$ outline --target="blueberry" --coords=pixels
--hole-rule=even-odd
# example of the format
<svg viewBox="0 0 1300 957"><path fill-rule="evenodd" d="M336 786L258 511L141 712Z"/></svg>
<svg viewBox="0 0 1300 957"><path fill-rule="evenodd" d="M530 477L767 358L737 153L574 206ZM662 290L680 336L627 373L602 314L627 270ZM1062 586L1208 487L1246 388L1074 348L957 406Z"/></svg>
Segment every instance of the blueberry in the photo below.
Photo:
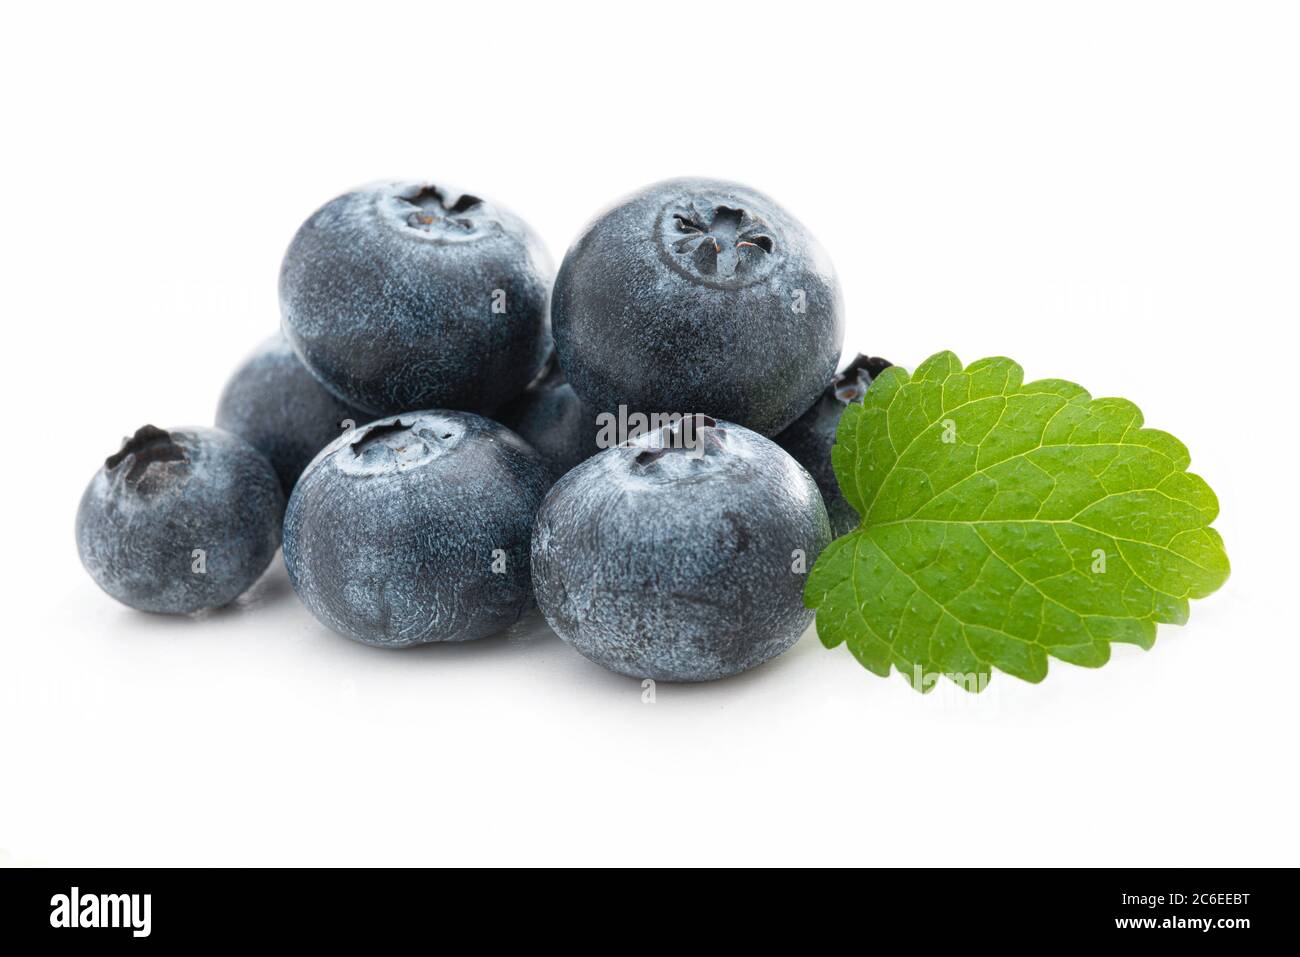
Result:
<svg viewBox="0 0 1300 957"><path fill-rule="evenodd" d="M279 481L268 461L243 439L220 430L196 427L165 431L148 424L137 431L98 471L82 496L76 520L76 535L81 561L98 585L118 601L145 612L186 613L223 606L242 594L266 570L280 543L280 522L285 504Z"/></svg>
<svg viewBox="0 0 1300 957"><path fill-rule="evenodd" d="M532 570L537 603L554 630L586 657L616 672L639 678L674 681L700 681L725 677L756 666L790 648L814 619L801 600L806 573L830 539L827 516L815 483L802 467L771 441L736 425L696 415L588 459L564 476L547 495L538 514L532 545Z"/></svg>
<svg viewBox="0 0 1300 957"><path fill-rule="evenodd" d="M299 475L316 454L344 430L363 424L374 417L339 400L319 384L304 367L282 335L277 333L258 347L235 372L223 390L216 413L216 425L243 438L269 459L278 474L285 496L289 495Z"/></svg>
<svg viewBox="0 0 1300 957"><path fill-rule="evenodd" d="M363 187L328 202L301 226L285 255L279 280L283 327L292 346L315 376L334 394L360 408L383 415L434 407L487 412L520 393L541 367L550 345L547 324L551 263L538 238L524 222L509 211L475 195L419 182L392 182Z"/></svg>
<svg viewBox="0 0 1300 957"><path fill-rule="evenodd" d="M619 404L643 414L703 412L772 436L807 410L835 369L843 337L842 302L838 282L827 255L803 226L769 198L742 185L706 179L676 179L646 187L593 221L566 254L557 277L552 308L553 333L560 362L575 391L597 412L617 413Z"/></svg>
<svg viewBox="0 0 1300 957"><path fill-rule="evenodd" d="M582 402L565 379L562 371L552 355L542 375L526 391L494 414L494 418L517 433L539 452L554 477L560 477L579 463L600 451L596 441L598 430L596 416Z"/></svg>
<svg viewBox="0 0 1300 957"><path fill-rule="evenodd" d="M773 439L806 468L818 484L830 518L832 533L836 538L845 535L858 526L859 517L840 491L831 461L831 452L840 418L848 404L862 401L871 383L891 363L886 359L858 355L851 363L833 377L821 396L803 415Z"/></svg>
<svg viewBox="0 0 1300 957"><path fill-rule="evenodd" d="M353 639L372 645L406 646L424 642L477 640L511 625L530 606L529 541L534 514L551 480L538 454L506 427L469 412L426 411L385 418L340 437L324 449L299 480L290 499L284 525L284 553L291 584L311 612L324 624Z"/></svg>

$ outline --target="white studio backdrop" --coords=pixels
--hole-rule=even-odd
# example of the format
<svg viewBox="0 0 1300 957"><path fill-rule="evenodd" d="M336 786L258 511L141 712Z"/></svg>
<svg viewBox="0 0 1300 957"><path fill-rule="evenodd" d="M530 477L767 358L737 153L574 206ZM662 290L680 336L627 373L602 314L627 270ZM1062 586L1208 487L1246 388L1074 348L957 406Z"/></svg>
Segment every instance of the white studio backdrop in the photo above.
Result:
<svg viewBox="0 0 1300 957"><path fill-rule="evenodd" d="M1293 6L1261 3L472 4L39 5L0 12L5 184L3 263L6 548L0 549L7 617L0 648L0 861L42 864L792 863L1150 865L1296 864L1296 467L1293 375L1300 253L1299 27ZM687 173L741 180L774 196L820 237L840 272L850 320L845 350L877 353L910 368L935 351L1014 357L1032 378L1061 377L1138 403L1149 425L1177 434L1218 496L1233 578L1147 652L1120 646L1100 671L1055 662L1041 686L998 675L980 697L945 688L922 698L897 675L881 681L810 633L786 656L741 677L702 687L660 686L651 705L637 684L590 665L535 621L498 640L396 653L362 648L322 629L294 598L280 563L245 601L197 622L142 616L112 603L79 568L71 531L78 496L99 463L137 425L209 424L225 376L277 323L276 270L300 220L344 188L381 177L438 177L500 200L535 225L557 263L586 220L625 192Z"/></svg>

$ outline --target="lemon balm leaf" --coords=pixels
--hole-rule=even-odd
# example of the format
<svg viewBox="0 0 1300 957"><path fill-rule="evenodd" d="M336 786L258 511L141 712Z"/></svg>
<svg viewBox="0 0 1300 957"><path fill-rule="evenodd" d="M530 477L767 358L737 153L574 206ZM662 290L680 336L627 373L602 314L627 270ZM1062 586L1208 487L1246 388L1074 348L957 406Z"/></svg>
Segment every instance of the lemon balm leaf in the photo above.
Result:
<svg viewBox="0 0 1300 957"><path fill-rule="evenodd" d="M1186 623L1189 599L1205 597L1223 584L1230 571L1223 540L1211 526L1219 511L1215 494L1200 477L1187 471L1191 458L1182 443L1166 432L1144 428L1140 409L1124 399L1093 399L1081 386L1061 380L1024 381L1021 367L1007 358L986 358L964 367L955 355L945 351L926 360L910 375L898 366L885 369L860 404L848 406L840 420L832 460L840 486L862 519L858 529L832 543L817 560L805 588L805 603L816 610L817 633L828 648L844 643L863 666L884 677L894 668L923 691L944 674L975 691L985 686L994 668L1034 683L1046 677L1049 657L1093 668L1107 663L1113 641L1151 647L1159 624Z"/></svg>

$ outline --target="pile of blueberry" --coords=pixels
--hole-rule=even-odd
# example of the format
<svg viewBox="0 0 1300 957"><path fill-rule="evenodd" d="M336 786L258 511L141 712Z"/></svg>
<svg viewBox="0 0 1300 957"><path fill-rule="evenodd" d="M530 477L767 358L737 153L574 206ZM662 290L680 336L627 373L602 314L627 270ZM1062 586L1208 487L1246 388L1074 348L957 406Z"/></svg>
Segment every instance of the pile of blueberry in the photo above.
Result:
<svg viewBox="0 0 1300 957"><path fill-rule="evenodd" d="M844 307L828 256L801 224L765 195L731 182L679 178L643 189L597 217L574 243L554 277L545 249L526 222L487 198L425 183L390 182L354 190L327 203L300 226L279 274L283 331L258 348L228 382L217 408L216 427L141 428L107 459L83 495L75 524L79 553L92 578L113 598L143 611L184 614L229 604L259 578L282 545L291 584L308 609L330 628L360 642L388 647L482 638L507 628L535 603L557 633L589 659L634 678L707 681L754 667L789 648L812 621L801 599L807 571L829 541L857 524L831 470L830 451L841 410L861 397L887 362L860 356L838 374Z"/></svg>

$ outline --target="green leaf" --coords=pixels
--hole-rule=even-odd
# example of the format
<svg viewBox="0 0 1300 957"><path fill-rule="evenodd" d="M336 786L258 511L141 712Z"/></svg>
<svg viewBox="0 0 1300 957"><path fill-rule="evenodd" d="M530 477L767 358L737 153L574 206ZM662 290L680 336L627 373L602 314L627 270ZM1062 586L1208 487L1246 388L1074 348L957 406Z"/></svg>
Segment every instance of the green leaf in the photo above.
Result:
<svg viewBox="0 0 1300 957"><path fill-rule="evenodd" d="M956 356L946 351L923 362L912 375L895 366L874 381L861 405L849 405L841 418L831 458L842 490L862 518L860 528L830 544L817 561L806 584L805 603L816 610L817 632L827 647L845 643L861 664L884 677L895 667L922 691L944 674L971 690L983 688L994 668L1035 683L1047 675L1049 656L1092 668L1107 663L1112 641L1151 647L1158 623L1182 624L1188 619L1188 599L1205 597L1225 582L1230 568L1222 540L1210 524L1219 512L1215 494L1201 478L1186 471L1191 458L1182 443L1167 433L1143 428L1139 408L1122 399L1093 399L1079 385L1053 379L1024 383L1022 367L1007 358L984 358L963 369Z"/></svg>

